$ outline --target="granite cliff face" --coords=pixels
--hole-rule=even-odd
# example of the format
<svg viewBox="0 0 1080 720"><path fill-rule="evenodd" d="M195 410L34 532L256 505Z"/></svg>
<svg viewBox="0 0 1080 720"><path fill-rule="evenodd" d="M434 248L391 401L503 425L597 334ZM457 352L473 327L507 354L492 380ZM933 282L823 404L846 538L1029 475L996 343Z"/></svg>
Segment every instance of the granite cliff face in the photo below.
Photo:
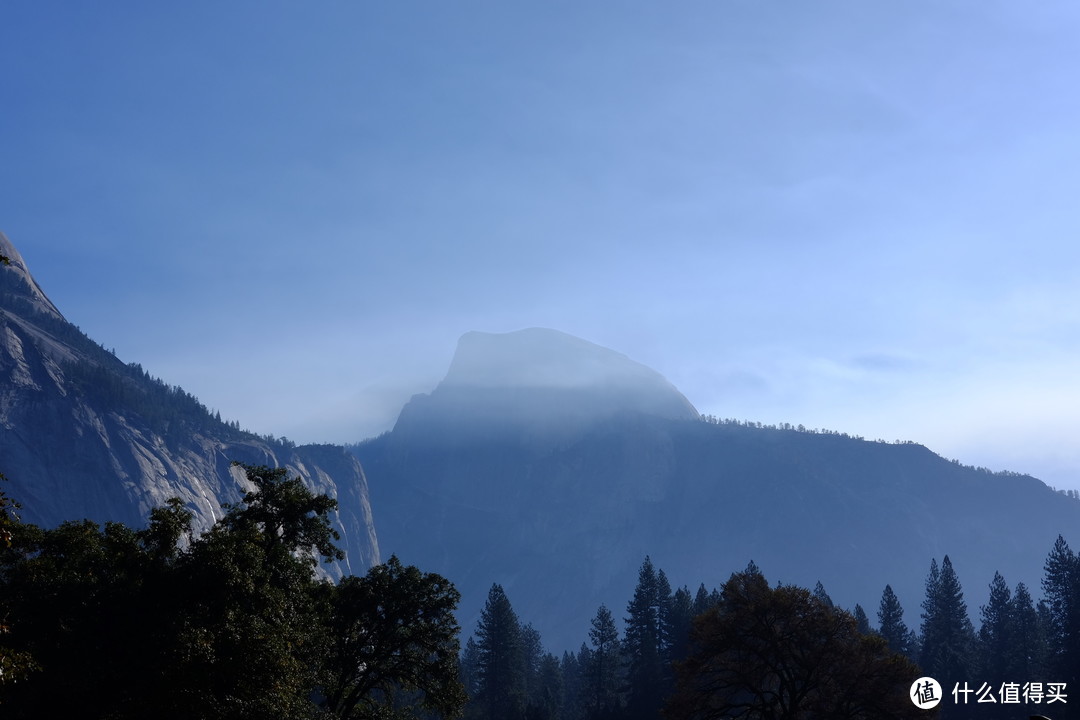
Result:
<svg viewBox="0 0 1080 720"><path fill-rule="evenodd" d="M195 513L196 530L207 530L221 514L221 504L238 501L248 487L243 473L232 461L288 468L291 474L300 475L314 491L338 498L340 509L333 521L349 558L328 571L333 575L363 572L380 558L364 472L354 456L335 446L295 446L250 435L210 415L192 396L149 377L139 366L124 364L69 324L33 279L17 249L0 232L0 254L10 257L10 266L0 266L0 470L10 479L5 491L22 504L21 516L27 521L51 527L65 520L88 518L100 522L111 520L142 527L151 509L176 495Z"/></svg>
<svg viewBox="0 0 1080 720"><path fill-rule="evenodd" d="M1075 546L1080 528L1080 501L1055 492L1034 478L962 467L919 445L871 442L841 434L701 421L688 402L656 373L610 351L552 331L531 330L503 335L466 334L446 378L432 393L411 399L392 432L358 445L355 450L368 473L384 551L452 579L462 593L460 619L466 634L471 632L492 582L502 584L522 620L534 624L551 650L573 650L586 640L590 620L602 602L620 617L632 594L641 562L647 554L675 586L718 585L753 559L771 580L811 587L820 580L838 603L851 609L857 602L872 613L886 584L892 584L915 627L930 560L948 554L964 585L970 609L983 603L994 571L1038 589L1044 560L1059 532Z"/></svg>

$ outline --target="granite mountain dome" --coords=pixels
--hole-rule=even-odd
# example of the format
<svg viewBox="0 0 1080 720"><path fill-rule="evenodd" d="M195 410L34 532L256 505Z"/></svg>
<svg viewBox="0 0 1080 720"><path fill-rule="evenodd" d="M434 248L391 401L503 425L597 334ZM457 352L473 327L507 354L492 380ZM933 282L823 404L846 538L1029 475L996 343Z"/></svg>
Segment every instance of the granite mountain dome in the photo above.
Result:
<svg viewBox="0 0 1080 720"><path fill-rule="evenodd" d="M697 419L700 415L691 403L659 373L617 352L556 330L532 328L503 334L469 332L462 336L445 378L430 394L415 396L402 411L394 431L403 434L420 433L450 441L463 435L481 434L490 439L510 433L525 434L535 439L575 432L594 423L629 414L643 414L674 419Z"/></svg>
<svg viewBox="0 0 1080 720"><path fill-rule="evenodd" d="M1055 492L1032 477L960 466L915 443L870 442L840 433L702 420L682 395L654 372L616 353L555 331L535 329L501 335L465 334L445 379L428 395L417 395L404 407L393 431L355 446L369 479L383 551L452 579L462 593L460 621L468 634L492 583L501 583L524 622L532 622L553 650L574 649L585 639L590 620L602 602L614 611L626 606L642 560L648 553L675 585L705 583L717 586L752 558L772 580L812 587L820 580L839 604L874 609L886 584L891 584L915 625L930 559L950 555L975 608L997 569L1009 580L1037 588L1043 563L1059 532L1074 540L1080 525L1080 501Z"/></svg>

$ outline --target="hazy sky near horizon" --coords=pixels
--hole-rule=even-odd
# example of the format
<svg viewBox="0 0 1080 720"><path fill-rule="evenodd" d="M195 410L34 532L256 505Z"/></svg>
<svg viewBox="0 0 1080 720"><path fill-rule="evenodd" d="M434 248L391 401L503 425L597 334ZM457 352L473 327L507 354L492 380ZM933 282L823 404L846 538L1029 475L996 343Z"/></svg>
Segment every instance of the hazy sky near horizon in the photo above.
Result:
<svg viewBox="0 0 1080 720"><path fill-rule="evenodd" d="M461 333L550 326L619 351L661 372L705 414L835 429L872 438L911 439L967 464L1029 472L1058 487L1080 487L1080 202L1080 43L1080 5L1057 0L1030 3L977 0L644 3L376 2L86 3L13 0L0 6L0 224L54 303L90 336L250 429L302 441L356 441L389 428L409 395L430 390L444 374Z"/></svg>

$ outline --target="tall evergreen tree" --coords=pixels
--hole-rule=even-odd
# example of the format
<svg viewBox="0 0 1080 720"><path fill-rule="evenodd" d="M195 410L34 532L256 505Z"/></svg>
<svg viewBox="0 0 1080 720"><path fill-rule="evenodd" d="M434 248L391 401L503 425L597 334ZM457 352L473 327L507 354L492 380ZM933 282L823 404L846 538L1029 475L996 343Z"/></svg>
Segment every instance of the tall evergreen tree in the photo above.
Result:
<svg viewBox="0 0 1080 720"><path fill-rule="evenodd" d="M853 612L853 616L856 622L856 627L859 633L866 635L872 633L868 617L865 611L860 604L856 604Z"/></svg>
<svg viewBox="0 0 1080 720"><path fill-rule="evenodd" d="M695 617L703 613L711 607L715 605L714 599L702 582L695 595L691 614Z"/></svg>
<svg viewBox="0 0 1080 720"><path fill-rule="evenodd" d="M904 621L904 611L898 599L890 585L886 585L883 592L877 615L879 626L879 633L886 641L891 651L900 653L913 660L917 652L917 642L913 632L908 628ZM936 561L932 567L936 570Z"/></svg>
<svg viewBox="0 0 1080 720"><path fill-rule="evenodd" d="M1015 658L1016 664L1014 671L1016 678L1046 677L1046 644L1045 629L1026 585L1020 581L1013 594L1011 608L1013 623L1013 639L1011 651Z"/></svg>
<svg viewBox="0 0 1080 720"><path fill-rule="evenodd" d="M671 663L681 661L689 655L690 632L694 615L693 602L688 588L684 586L673 593L670 604L670 623L671 641L668 656Z"/></svg>
<svg viewBox="0 0 1080 720"><path fill-rule="evenodd" d="M1080 562L1063 537L1059 535L1044 565L1044 577L1042 582L1049 623L1048 631L1049 669L1060 681L1075 684L1080 678Z"/></svg>
<svg viewBox="0 0 1080 720"><path fill-rule="evenodd" d="M521 625L521 638L524 684L527 705L532 705L538 692L540 668L541 661L544 654L540 633L529 623Z"/></svg>
<svg viewBox="0 0 1080 720"><path fill-rule="evenodd" d="M629 616L625 620L624 646L628 662L627 685L627 716L632 719L657 718L663 697L662 684L664 669L661 646L660 609L660 593L658 577L649 557L646 557L639 571L638 583L628 607Z"/></svg>
<svg viewBox="0 0 1080 720"><path fill-rule="evenodd" d="M980 608L981 623L978 635L979 643L979 659L980 679L989 682L996 687L1004 682L1016 680L1016 659L1013 653L1014 628L1012 594L1001 573L996 572L991 583L988 602Z"/></svg>
<svg viewBox="0 0 1080 720"><path fill-rule="evenodd" d="M562 708L565 702L564 697L565 688L559 659L550 653L543 653L538 663L536 675L532 689L526 715L528 720L561 720Z"/></svg>
<svg viewBox="0 0 1080 720"><path fill-rule="evenodd" d="M479 648L474 637L470 637L466 643L459 662L459 676L468 699L470 703L477 697L479 689Z"/></svg>
<svg viewBox="0 0 1080 720"><path fill-rule="evenodd" d="M589 634L592 649L588 650L586 664L583 675L583 701L587 718L607 718L617 713L620 707L619 694L622 670L621 647L618 636L618 630L612 615L606 606L601 605L591 623Z"/></svg>
<svg viewBox="0 0 1080 720"><path fill-rule="evenodd" d="M813 593L814 597L821 601L826 607L833 607L835 606L833 601L825 589L821 581L817 581Z"/></svg>
<svg viewBox="0 0 1080 720"><path fill-rule="evenodd" d="M489 720L519 720L524 717L526 705L525 665L522 631L518 618L501 585L494 584L490 590L485 606L482 610L476 633L478 651L478 688L477 699L483 716Z"/></svg>
<svg viewBox="0 0 1080 720"><path fill-rule="evenodd" d="M961 586L950 559L946 554L939 569L933 560L927 582L927 594L923 604L922 645L920 656L920 664L925 673L935 678L945 686L952 687L954 683L967 681L972 676L972 654L974 643L974 629L969 617Z"/></svg>
<svg viewBox="0 0 1080 720"><path fill-rule="evenodd" d="M579 654L564 651L560 664L561 673L563 680L563 700L561 714L561 720L583 720L584 716L582 709L584 705L582 698L584 694L582 664L580 658L588 653L588 649L583 642Z"/></svg>

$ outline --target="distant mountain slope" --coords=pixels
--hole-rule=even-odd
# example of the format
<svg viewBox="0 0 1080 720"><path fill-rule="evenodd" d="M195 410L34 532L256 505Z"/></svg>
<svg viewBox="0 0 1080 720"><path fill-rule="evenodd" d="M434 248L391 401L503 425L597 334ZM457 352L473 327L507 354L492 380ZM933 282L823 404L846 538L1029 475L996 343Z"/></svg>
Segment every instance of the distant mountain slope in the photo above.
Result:
<svg viewBox="0 0 1080 720"><path fill-rule="evenodd" d="M191 395L152 378L137 365L126 365L65 320L34 280L17 250L0 232L0 254L10 257L11 266L0 266L0 469L10 480L5 492L21 503L23 520L49 526L70 519L116 520L135 526L144 525L150 509L177 495L196 513L196 528L207 529L221 513L221 503L239 501L246 487L242 470L231 466L232 461L288 467L292 473L302 475L312 489L338 498L341 506L335 523L349 558L338 570L362 573L380 559L364 473L355 458L339 446L301 446L249 434L211 414Z"/></svg>
<svg viewBox="0 0 1080 720"><path fill-rule="evenodd" d="M384 551L451 578L463 593L461 622L469 632L492 582L502 583L523 620L533 622L552 649L573 649L587 638L588 623L602 602L622 617L645 554L666 571L673 585L721 582L753 558L770 579L812 587L820 579L836 601L850 608L858 601L873 618L885 584L892 584L916 628L929 560L949 554L964 584L973 619L996 569L1012 584L1023 579L1038 596L1042 565L1058 533L1080 537L1080 502L1056 493L1032 477L991 473L951 463L919 445L875 443L842 435L688 419L687 414L655 412L671 403L645 401L658 387L650 380L641 390L638 404L626 400L617 410L595 415L597 385L553 388L545 406L543 389L529 383L515 368L488 367L487 376L518 378L494 390L452 382L459 374L457 357L447 378L430 396L417 396L406 406L392 432L355 447L368 474ZM591 362L591 351L556 342L563 366ZM523 362L516 354L497 347L489 357ZM505 413L484 412L478 426L476 405ZM632 382L618 391L624 396L635 395ZM498 346L501 336L489 336L484 342ZM505 343L520 345L511 333Z"/></svg>

